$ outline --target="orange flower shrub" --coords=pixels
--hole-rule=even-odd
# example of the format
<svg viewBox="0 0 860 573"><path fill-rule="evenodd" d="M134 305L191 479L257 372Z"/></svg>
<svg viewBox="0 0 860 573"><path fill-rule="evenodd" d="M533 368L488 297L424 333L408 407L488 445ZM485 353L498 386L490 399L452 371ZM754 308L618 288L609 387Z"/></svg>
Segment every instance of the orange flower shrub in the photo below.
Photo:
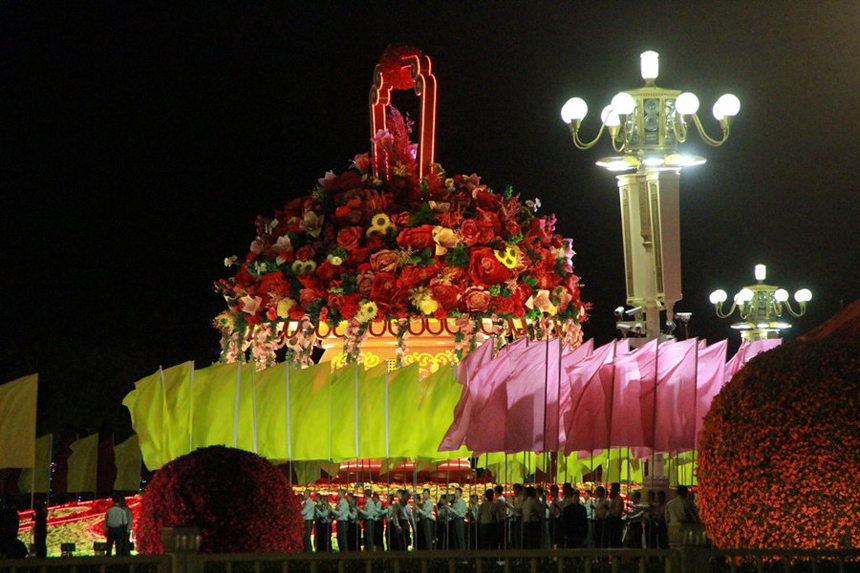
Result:
<svg viewBox="0 0 860 573"><path fill-rule="evenodd" d="M720 391L704 421L699 461L700 513L710 538L720 548L767 548L835 549L860 547L860 372L860 339L827 339L788 343L754 358Z"/></svg>

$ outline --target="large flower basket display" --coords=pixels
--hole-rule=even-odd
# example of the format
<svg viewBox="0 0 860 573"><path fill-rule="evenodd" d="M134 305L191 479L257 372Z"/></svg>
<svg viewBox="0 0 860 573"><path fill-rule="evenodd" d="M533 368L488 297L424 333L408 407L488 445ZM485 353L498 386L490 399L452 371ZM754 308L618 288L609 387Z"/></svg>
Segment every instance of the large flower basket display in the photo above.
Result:
<svg viewBox="0 0 860 573"><path fill-rule="evenodd" d="M228 306L214 321L222 336L223 362L254 360L260 369L274 363L281 356L300 365L310 364L314 346L326 347L325 360L340 365L359 361L370 367L387 360L404 365L418 360L426 372L462 358L482 337L493 333L535 337L558 336L573 347L581 342L580 322L586 317L587 305L580 299L579 278L573 273L571 241L555 233L555 215L537 215L539 201L524 201L509 187L499 192L484 184L477 175L448 175L434 159L436 81L428 57L414 48L388 48L376 68L370 96L372 154L357 155L348 170L339 174L328 172L309 193L293 199L271 217L257 218L256 235L245 257L229 257L225 262L237 272L215 284ZM391 90L413 89L420 99L419 144L409 143L415 124L389 104Z"/></svg>
<svg viewBox="0 0 860 573"><path fill-rule="evenodd" d="M807 342L793 341L756 357L734 377L716 397L704 422L699 459L700 511L709 536L718 547L769 549L843 549L860 547L860 394L860 340L829 337Z"/></svg>

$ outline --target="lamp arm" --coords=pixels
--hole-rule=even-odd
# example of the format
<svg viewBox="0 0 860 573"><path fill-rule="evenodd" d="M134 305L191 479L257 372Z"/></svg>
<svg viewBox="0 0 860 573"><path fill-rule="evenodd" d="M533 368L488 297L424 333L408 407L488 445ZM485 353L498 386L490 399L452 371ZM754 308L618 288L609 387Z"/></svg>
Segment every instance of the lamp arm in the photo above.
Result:
<svg viewBox="0 0 860 573"><path fill-rule="evenodd" d="M710 137L705 131L697 114L693 114L693 120L700 135L705 142L709 145L715 147L721 146L728 139L730 131L728 121L721 122L723 135L721 139L715 139Z"/></svg>
<svg viewBox="0 0 860 573"><path fill-rule="evenodd" d="M676 139L679 143L683 143L686 141L688 132L687 128L687 124L682 115L676 112L675 119L673 123L673 131Z"/></svg>
<svg viewBox="0 0 860 573"><path fill-rule="evenodd" d="M787 300L782 303L788 311L793 317L799 317L805 314L806 308L806 304L802 302L797 304L799 304L799 310L795 311L792 307L789 300Z"/></svg>
<svg viewBox="0 0 860 573"><path fill-rule="evenodd" d="M587 150L594 146L600 138L606 125L602 122L597 135L591 142L586 143L581 140L578 135L580 121L573 121L569 124L569 127L573 140L575 146L581 150Z"/></svg>
<svg viewBox="0 0 860 573"><path fill-rule="evenodd" d="M619 128L613 128L619 130L615 133L612 133L613 129L610 127L610 133L612 136L612 146L615 151L619 153L623 152L626 147L626 126L623 130ZM620 142L621 144L619 147L616 142ZM620 133L621 137L617 137Z"/></svg>
<svg viewBox="0 0 860 573"><path fill-rule="evenodd" d="M733 303L729 311L724 313L722 310L722 303L717 303L713 306L715 306L716 313L719 318L724 319L729 317L733 314L737 307L737 303Z"/></svg>

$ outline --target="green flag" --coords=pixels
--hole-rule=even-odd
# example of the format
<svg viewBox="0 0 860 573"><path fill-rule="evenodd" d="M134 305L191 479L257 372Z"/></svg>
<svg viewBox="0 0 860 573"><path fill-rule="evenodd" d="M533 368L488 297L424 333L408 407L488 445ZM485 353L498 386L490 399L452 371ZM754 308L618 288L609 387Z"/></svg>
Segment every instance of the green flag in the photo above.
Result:
<svg viewBox="0 0 860 573"><path fill-rule="evenodd" d="M353 460L358 458L358 431L356 414L357 396L359 392L359 386L364 383L364 368L357 364L351 364L335 370L330 376L331 394L331 459L337 461Z"/></svg>
<svg viewBox="0 0 860 573"><path fill-rule="evenodd" d="M322 363L292 372L290 382L290 391L291 447L294 460L311 460L330 459L330 388L329 379L330 367L329 363Z"/></svg>
<svg viewBox="0 0 860 573"><path fill-rule="evenodd" d="M385 388L387 373L387 363L383 363L366 371L359 387L358 409L359 413L359 457L363 459L384 458L386 453L385 444Z"/></svg>
<svg viewBox="0 0 860 573"><path fill-rule="evenodd" d="M289 378L292 372L287 363L283 362L255 373L258 454L270 460L287 460L291 457L288 446L287 405L289 398Z"/></svg>
<svg viewBox="0 0 860 573"><path fill-rule="evenodd" d="M424 429L416 425L416 413L418 402L418 388L419 366L416 362L389 374L388 393L387 391L388 415L387 432L388 448L387 457L400 457L415 458L420 448L421 442L420 434Z"/></svg>

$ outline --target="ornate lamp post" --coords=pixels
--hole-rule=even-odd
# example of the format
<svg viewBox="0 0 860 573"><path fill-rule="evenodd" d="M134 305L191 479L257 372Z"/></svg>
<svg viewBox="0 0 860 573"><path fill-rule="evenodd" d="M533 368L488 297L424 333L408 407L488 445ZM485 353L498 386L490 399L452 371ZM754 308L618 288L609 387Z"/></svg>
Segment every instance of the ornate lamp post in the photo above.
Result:
<svg viewBox="0 0 860 573"><path fill-rule="evenodd" d="M587 103L579 97L570 98L561 110L562 119L568 123L575 147L585 150L594 146L606 130L617 155L600 159L597 164L612 172L636 171L617 176L622 220L627 304L645 313L644 336L649 340L660 335L660 311L667 310L667 324L673 324L673 306L681 297L679 198L679 173L682 168L705 163L704 157L679 154L679 145L685 142L692 123L705 142L712 146L721 146L729 136L731 120L741 108L738 98L730 94L722 95L713 106L713 115L720 123L722 135L716 139L707 135L697 114L699 100L693 93L655 86L658 73L658 53L651 51L641 53L641 74L646 83L643 87L619 92L601 112L601 125L596 137L587 143L580 138L580 126L588 111Z"/></svg>
<svg viewBox="0 0 860 573"><path fill-rule="evenodd" d="M733 329L739 330L744 341L778 338L781 330L789 328L790 324L780 319L785 311L796 318L806 313L806 304L812 297L810 290L804 288L797 291L794 297L799 306L798 310L792 308L787 291L777 286L765 284L766 274L766 265L760 264L755 266L755 276L757 284L743 287L734 297L734 302L728 311L724 312L722 306L727 299L727 293L721 289L711 293L710 300L720 318L728 318L737 310L741 320L731 325Z"/></svg>

